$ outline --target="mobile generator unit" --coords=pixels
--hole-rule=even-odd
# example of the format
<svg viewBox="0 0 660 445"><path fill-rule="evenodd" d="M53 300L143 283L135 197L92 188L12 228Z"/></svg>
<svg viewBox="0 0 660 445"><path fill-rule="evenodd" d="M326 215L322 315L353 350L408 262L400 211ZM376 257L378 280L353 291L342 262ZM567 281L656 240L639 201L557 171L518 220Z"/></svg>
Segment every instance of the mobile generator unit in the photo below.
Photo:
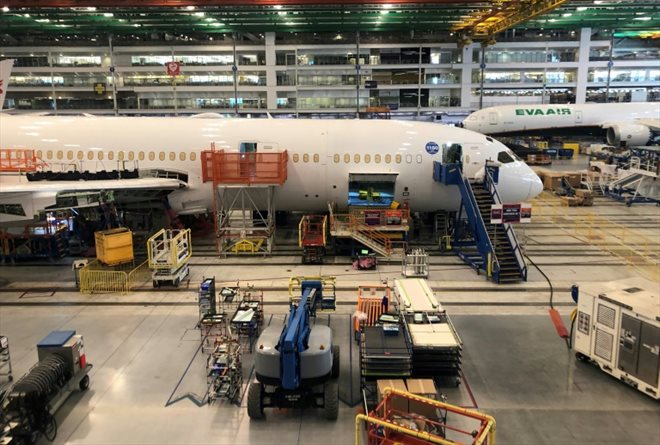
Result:
<svg viewBox="0 0 660 445"><path fill-rule="evenodd" d="M248 391L247 404L248 414L251 419L260 419L264 417L263 407L290 407L311 406L323 408L325 417L329 420L336 420L338 415L338 386L335 380L339 375L339 347L333 344L332 328L317 323L310 326L310 317L315 316L316 310L323 298L323 281L302 281L301 286L302 296L297 304L293 303L284 327L270 326L264 330L257 341L254 370L256 374L257 382L251 384Z"/></svg>
<svg viewBox="0 0 660 445"><path fill-rule="evenodd" d="M642 278L636 278L586 286L579 289L574 347L578 360L588 360L596 364L602 370L655 399L660 398L659 382L660 378L660 296L657 284Z"/></svg>

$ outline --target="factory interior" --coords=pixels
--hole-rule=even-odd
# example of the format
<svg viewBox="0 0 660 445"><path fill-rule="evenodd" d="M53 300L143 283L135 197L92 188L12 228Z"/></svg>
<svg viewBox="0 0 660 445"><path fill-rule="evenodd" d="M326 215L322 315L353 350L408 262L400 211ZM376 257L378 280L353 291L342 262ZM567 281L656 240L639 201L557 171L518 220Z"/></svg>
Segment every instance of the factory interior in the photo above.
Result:
<svg viewBox="0 0 660 445"><path fill-rule="evenodd" d="M220 444L417 445L654 444L660 440L660 5L659 1L507 0L455 2L447 0L278 0L234 1L0 0L0 445Z"/></svg>

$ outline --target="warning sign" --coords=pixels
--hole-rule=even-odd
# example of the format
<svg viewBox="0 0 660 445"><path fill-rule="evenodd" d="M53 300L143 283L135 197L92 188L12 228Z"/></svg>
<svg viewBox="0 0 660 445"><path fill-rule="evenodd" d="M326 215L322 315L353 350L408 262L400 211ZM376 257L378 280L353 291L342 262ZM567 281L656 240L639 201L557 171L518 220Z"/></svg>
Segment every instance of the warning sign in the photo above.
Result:
<svg viewBox="0 0 660 445"><path fill-rule="evenodd" d="M180 74L180 62L172 61L170 62L165 63L166 68L168 76L176 76Z"/></svg>
<svg viewBox="0 0 660 445"><path fill-rule="evenodd" d="M531 222L532 206L527 203L521 203L519 204L495 204L491 205L491 224L514 223L527 223Z"/></svg>

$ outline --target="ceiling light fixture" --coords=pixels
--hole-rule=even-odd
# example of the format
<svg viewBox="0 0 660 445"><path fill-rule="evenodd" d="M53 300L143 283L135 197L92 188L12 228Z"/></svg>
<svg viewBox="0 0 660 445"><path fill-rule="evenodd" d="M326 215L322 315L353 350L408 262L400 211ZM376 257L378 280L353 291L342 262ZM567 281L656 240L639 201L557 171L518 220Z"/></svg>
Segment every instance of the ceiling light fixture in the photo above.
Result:
<svg viewBox="0 0 660 445"><path fill-rule="evenodd" d="M566 13L562 14L562 17L568 17L572 16L572 13Z"/></svg>
<svg viewBox="0 0 660 445"><path fill-rule="evenodd" d="M577 6L576 11L581 12L588 10L588 8L586 7L578 7Z"/></svg>
<svg viewBox="0 0 660 445"><path fill-rule="evenodd" d="M283 6L281 5L274 5L274 9L278 10L282 9Z"/></svg>
<svg viewBox="0 0 660 445"><path fill-rule="evenodd" d="M192 15L199 17L201 17L205 16L205 13L204 12L196 12Z"/></svg>
<svg viewBox="0 0 660 445"><path fill-rule="evenodd" d="M88 7L87 6L86 11L92 12L96 11L97 8L95 7Z"/></svg>
<svg viewBox="0 0 660 445"><path fill-rule="evenodd" d="M651 17L645 16L647 17L637 17L632 20L647 21L651 20Z"/></svg>
<svg viewBox="0 0 660 445"><path fill-rule="evenodd" d="M114 15L114 14L110 12L107 12L102 15L105 17L113 17Z"/></svg>
<svg viewBox="0 0 660 445"><path fill-rule="evenodd" d="M196 9L197 8L193 5L188 5L190 6L186 6L186 10L187 10L191 11Z"/></svg>
<svg viewBox="0 0 660 445"><path fill-rule="evenodd" d="M384 9L391 9L392 7L392 5L390 4L383 4L382 7Z"/></svg>
<svg viewBox="0 0 660 445"><path fill-rule="evenodd" d="M3 12L9 12L9 10L10 10L8 6L3 6L2 9Z"/></svg>

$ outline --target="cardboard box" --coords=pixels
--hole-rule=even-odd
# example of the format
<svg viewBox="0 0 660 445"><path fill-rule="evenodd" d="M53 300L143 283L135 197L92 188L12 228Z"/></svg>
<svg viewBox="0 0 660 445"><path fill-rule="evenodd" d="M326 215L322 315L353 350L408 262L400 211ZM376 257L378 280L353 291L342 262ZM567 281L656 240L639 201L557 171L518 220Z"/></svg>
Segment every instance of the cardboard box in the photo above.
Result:
<svg viewBox="0 0 660 445"><path fill-rule="evenodd" d="M433 379L408 379L406 382L408 390L410 393L430 399L437 400L437 391ZM438 417L436 408L430 405L420 402L412 400L409 403L409 413L419 414L432 420L437 420Z"/></svg>
<svg viewBox="0 0 660 445"><path fill-rule="evenodd" d="M387 387L398 390L406 392L407 391L406 382L402 379L381 379L377 380L378 400L379 405L383 398L384 392ZM404 412L408 412L408 400L400 397L394 396L392 400L391 408L397 411Z"/></svg>
<svg viewBox="0 0 660 445"><path fill-rule="evenodd" d="M578 202L577 198L573 197L562 196L560 198L562 206L569 206L567 207L577 206Z"/></svg>

